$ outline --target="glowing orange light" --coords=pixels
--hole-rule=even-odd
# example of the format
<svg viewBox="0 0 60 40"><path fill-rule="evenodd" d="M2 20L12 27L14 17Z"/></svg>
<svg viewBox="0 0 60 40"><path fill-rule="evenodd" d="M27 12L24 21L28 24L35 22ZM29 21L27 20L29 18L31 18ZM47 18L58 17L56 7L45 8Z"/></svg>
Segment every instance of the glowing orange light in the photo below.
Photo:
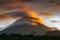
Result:
<svg viewBox="0 0 60 40"><path fill-rule="evenodd" d="M34 12L27 12L28 16L35 18L37 19L31 21L36 22L37 22L45 24L42 18L38 17L38 15Z"/></svg>

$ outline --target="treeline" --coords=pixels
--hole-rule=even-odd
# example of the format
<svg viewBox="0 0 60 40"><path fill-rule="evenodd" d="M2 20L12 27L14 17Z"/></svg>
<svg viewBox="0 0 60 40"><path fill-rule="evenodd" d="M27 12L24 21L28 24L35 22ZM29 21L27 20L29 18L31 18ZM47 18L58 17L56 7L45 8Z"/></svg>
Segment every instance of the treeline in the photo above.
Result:
<svg viewBox="0 0 60 40"><path fill-rule="evenodd" d="M60 36L45 36L47 35L43 36L34 36L33 34L27 35L14 34L8 34L10 35L4 34L0 34L0 40L60 40Z"/></svg>

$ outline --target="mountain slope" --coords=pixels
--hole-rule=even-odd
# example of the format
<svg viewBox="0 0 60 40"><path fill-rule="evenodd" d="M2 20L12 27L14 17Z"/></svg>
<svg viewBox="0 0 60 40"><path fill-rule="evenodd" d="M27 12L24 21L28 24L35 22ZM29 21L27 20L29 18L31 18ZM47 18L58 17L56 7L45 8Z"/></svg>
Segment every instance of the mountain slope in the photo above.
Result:
<svg viewBox="0 0 60 40"><path fill-rule="evenodd" d="M0 32L1 33L8 33L6 34L16 33L24 35L28 35L32 33L32 34L37 35L43 35L48 31L50 30L44 25L39 23L37 23L38 25L33 26L35 25L29 25L25 23L21 25L18 25L12 26L7 29Z"/></svg>
<svg viewBox="0 0 60 40"><path fill-rule="evenodd" d="M9 27L9 25L13 24L17 19L18 21L18 18L14 17L8 15L0 14L0 31L1 31Z"/></svg>
<svg viewBox="0 0 60 40"><path fill-rule="evenodd" d="M16 33L24 35L27 34L27 35L33 33L31 34L38 35L43 35L48 31L50 30L49 27L48 28L45 24L44 26L44 22L41 17L40 19L38 16L39 15L37 15L33 12L22 13L20 12L13 12L11 13L5 13L8 15L15 17L20 17L22 18L18 20L14 23L7 29L0 32L1 33L5 33L9 34L12 33Z"/></svg>
<svg viewBox="0 0 60 40"><path fill-rule="evenodd" d="M40 17L34 12L30 11L28 12L16 12L6 13L4 14L16 17L22 17L21 21L22 20L27 21L31 21L38 22L44 24L46 24L41 17Z"/></svg>

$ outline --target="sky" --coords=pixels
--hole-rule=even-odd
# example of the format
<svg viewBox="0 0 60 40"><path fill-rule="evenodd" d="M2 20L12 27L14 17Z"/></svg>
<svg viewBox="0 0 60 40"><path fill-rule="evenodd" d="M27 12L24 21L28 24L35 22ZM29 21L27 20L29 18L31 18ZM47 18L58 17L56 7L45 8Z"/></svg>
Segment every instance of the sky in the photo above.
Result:
<svg viewBox="0 0 60 40"><path fill-rule="evenodd" d="M17 17L13 17L2 14L0 14L0 31L5 29L9 27L9 26L15 22L17 21L15 20L21 19L19 17L15 18Z"/></svg>
<svg viewBox="0 0 60 40"><path fill-rule="evenodd" d="M33 1L24 0L26 1L22 0L24 1L18 0L0 0L0 14L8 13L12 12L21 11L31 11L36 12L36 14L40 17L42 17L44 21L45 21L49 28L50 27L55 27L59 29L60 31L60 0L31 0ZM25 5L25 9L24 7Z"/></svg>

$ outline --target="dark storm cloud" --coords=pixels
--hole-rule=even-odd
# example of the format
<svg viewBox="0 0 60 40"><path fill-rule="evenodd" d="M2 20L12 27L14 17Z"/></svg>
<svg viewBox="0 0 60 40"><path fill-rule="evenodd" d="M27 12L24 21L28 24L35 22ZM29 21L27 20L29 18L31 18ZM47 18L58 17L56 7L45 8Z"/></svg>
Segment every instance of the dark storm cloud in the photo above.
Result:
<svg viewBox="0 0 60 40"><path fill-rule="evenodd" d="M50 0L47 2L52 3L54 3L58 1L56 0Z"/></svg>
<svg viewBox="0 0 60 40"><path fill-rule="evenodd" d="M55 4L58 6L60 6L60 2L59 2Z"/></svg>
<svg viewBox="0 0 60 40"><path fill-rule="evenodd" d="M55 3L55 5L59 6L60 4L60 0L50 0L47 2L51 3Z"/></svg>
<svg viewBox="0 0 60 40"><path fill-rule="evenodd" d="M13 2L11 3L18 2L16 3L21 2L32 2L34 0L0 0L0 5L4 4L2 5L9 3L10 3Z"/></svg>
<svg viewBox="0 0 60 40"><path fill-rule="evenodd" d="M16 8L13 6L4 6L6 7L1 7L6 10L12 10Z"/></svg>
<svg viewBox="0 0 60 40"><path fill-rule="evenodd" d="M0 9L4 9L6 6L8 9L8 5L9 7L12 2L12 0L0 0ZM10 9L11 9L11 8L10 7Z"/></svg>
<svg viewBox="0 0 60 40"><path fill-rule="evenodd" d="M60 0L0 0L0 4L4 4L14 2L31 2L38 1L42 1L40 2L44 1L46 2L46 1L50 3L59 2Z"/></svg>
<svg viewBox="0 0 60 40"><path fill-rule="evenodd" d="M0 0L0 3L7 3L13 1L11 0Z"/></svg>
<svg viewBox="0 0 60 40"><path fill-rule="evenodd" d="M7 4L11 5L9 4L15 4L13 3L17 4L15 3L20 3L21 0L0 0L0 7L2 5L6 6Z"/></svg>
<svg viewBox="0 0 60 40"><path fill-rule="evenodd" d="M11 0L0 0L0 5L3 5L11 2Z"/></svg>
<svg viewBox="0 0 60 40"><path fill-rule="evenodd" d="M0 0L0 7L2 9L10 11L9 10L13 10L13 9L20 10L22 8L19 6L20 2L33 2L34 3L34 1L39 1L39 0ZM58 3L59 6L59 3L58 2L59 2L59 0L56 1L56 0L55 1L54 0L46 0L46 1L45 0L41 0L41 2L42 4L40 5L51 6L51 5L54 5L54 4L49 4L49 3L46 2L50 2L51 3L52 2L52 3ZM29 8L26 7L24 8L22 7L23 10L26 10L26 8L29 9ZM29 3L26 3L30 5ZM48 3L45 5L45 3ZM44 1L43 3L42 1ZM23 5L23 3L21 5ZM36 5L35 3L34 5ZM56 6L57 4L55 4ZM31 5L32 7L33 5ZM32 8L33 10L34 8ZM14 6L14 5L16 5ZM44 3L44 4L43 4ZM18 6L17 6L18 5ZM37 7L36 8L37 8ZM43 9L43 8L42 8ZM44 8L45 9L45 8ZM53 8L52 9L53 9ZM57 9L57 8L56 8ZM49 10L49 9L48 9ZM55 9L54 9L55 10Z"/></svg>
<svg viewBox="0 0 60 40"><path fill-rule="evenodd" d="M22 2L33 2L35 0L22 0Z"/></svg>
<svg viewBox="0 0 60 40"><path fill-rule="evenodd" d="M33 0L0 0L0 9L3 9L3 10L13 10L16 9L16 10L20 10L21 9L21 10L29 10L30 8L28 6L20 6L18 4L20 4L21 2L32 2ZM18 6L17 6L18 5Z"/></svg>

